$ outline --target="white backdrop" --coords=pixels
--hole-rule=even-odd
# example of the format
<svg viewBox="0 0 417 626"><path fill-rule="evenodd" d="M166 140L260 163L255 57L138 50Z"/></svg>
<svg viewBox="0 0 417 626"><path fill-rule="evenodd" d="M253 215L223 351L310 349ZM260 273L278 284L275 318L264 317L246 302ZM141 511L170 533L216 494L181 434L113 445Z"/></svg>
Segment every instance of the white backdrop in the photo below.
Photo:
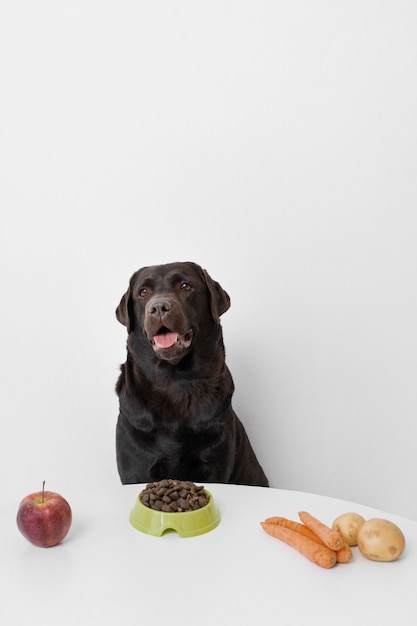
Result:
<svg viewBox="0 0 417 626"><path fill-rule="evenodd" d="M20 0L0 4L0 66L1 334L2 434L0 440L1 497L19 500L46 480L48 489L91 488L106 481L119 483L114 456L114 432L118 409L114 387L125 352L125 331L113 313L132 273L143 265L188 259L200 263L231 294L232 308L222 317L228 363L236 384L234 404L273 486L340 497L417 519L416 481L417 277L417 4L412 0L313 1L215 0L208 1Z"/></svg>

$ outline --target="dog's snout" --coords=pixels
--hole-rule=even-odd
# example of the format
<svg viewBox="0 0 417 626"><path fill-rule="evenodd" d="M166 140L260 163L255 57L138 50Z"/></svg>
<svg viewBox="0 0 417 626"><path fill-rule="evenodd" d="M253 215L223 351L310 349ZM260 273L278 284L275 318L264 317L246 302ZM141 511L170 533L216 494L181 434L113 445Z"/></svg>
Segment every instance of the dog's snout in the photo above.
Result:
<svg viewBox="0 0 417 626"><path fill-rule="evenodd" d="M162 318L165 315L172 309L172 303L168 300L154 300L149 303L148 309L148 313L153 316Z"/></svg>

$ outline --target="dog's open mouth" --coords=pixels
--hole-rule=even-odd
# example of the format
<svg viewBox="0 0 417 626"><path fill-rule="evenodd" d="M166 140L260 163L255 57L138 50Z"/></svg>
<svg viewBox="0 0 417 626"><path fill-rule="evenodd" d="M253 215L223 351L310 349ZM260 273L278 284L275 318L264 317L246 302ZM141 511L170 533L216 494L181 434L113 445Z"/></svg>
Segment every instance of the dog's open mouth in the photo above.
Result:
<svg viewBox="0 0 417 626"><path fill-rule="evenodd" d="M163 326L153 338L154 349L168 349L174 346L177 346L181 348L187 348L191 345L193 334L192 330L188 331L186 334L182 335L176 332L174 332Z"/></svg>

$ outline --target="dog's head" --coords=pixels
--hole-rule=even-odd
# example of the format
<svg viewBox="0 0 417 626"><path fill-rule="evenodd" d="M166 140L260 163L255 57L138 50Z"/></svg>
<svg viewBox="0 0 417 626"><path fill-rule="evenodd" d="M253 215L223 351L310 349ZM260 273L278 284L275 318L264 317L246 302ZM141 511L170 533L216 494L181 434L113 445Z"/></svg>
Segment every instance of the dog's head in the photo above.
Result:
<svg viewBox="0 0 417 626"><path fill-rule="evenodd" d="M230 298L218 282L214 281L204 269L192 262L178 262L161 265L144 267L133 274L130 280L129 288L123 296L116 310L116 318L127 327L129 335L135 334L139 338L145 337L148 344L159 359L175 364L180 362L190 351L203 333L211 333L214 327L220 328L220 317L230 306Z"/></svg>

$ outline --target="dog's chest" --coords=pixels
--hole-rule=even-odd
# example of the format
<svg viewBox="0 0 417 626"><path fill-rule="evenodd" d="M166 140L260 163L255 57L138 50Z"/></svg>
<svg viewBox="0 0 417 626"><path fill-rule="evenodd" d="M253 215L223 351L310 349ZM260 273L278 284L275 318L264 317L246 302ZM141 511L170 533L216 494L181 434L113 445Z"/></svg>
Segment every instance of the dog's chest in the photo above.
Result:
<svg viewBox="0 0 417 626"><path fill-rule="evenodd" d="M204 416L209 417L216 413L218 407L223 401L223 393L218 384L211 381L203 380L191 381L175 381L175 384L165 385L154 384L147 397L149 407L154 415L159 415L163 418L176 419L182 422L192 420L196 418L202 419Z"/></svg>

